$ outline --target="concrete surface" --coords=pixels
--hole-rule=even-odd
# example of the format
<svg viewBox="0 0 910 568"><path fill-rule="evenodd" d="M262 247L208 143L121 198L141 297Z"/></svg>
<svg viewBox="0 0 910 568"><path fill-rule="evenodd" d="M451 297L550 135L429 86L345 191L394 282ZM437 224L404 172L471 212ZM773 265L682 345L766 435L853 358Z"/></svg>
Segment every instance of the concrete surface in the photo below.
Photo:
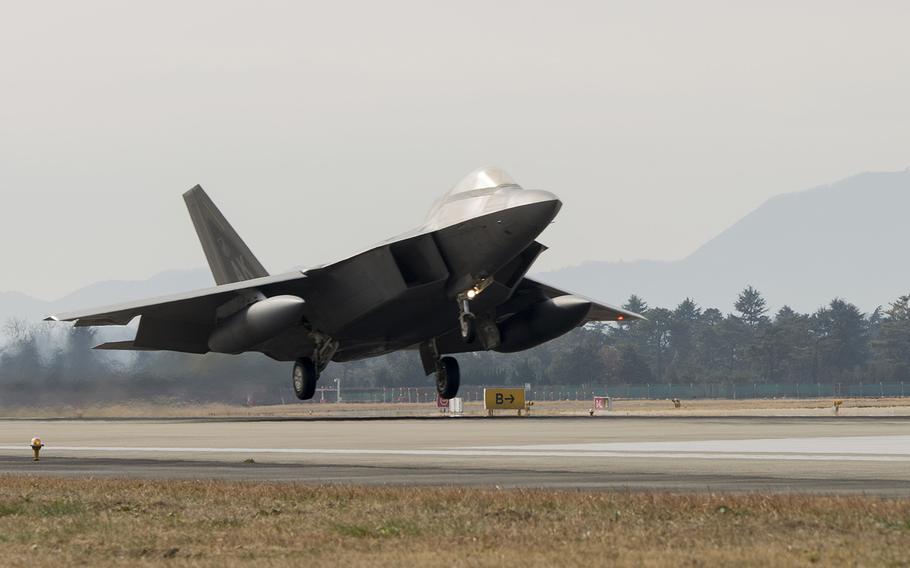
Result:
<svg viewBox="0 0 910 568"><path fill-rule="evenodd" d="M751 491L756 490L875 494L910 496L910 419L902 417L838 417L636 418L607 416L576 418L569 417L413 419L385 420L255 419L0 420L0 473L74 476L302 481L317 483L440 484L651 490ZM46 445L40 462L32 462L28 440L39 435Z"/></svg>

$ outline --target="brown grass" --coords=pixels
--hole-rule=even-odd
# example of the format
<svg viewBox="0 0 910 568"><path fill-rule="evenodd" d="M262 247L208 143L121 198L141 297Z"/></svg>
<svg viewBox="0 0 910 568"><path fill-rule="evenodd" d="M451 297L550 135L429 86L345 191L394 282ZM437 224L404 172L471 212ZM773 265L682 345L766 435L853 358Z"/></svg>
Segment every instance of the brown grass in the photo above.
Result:
<svg viewBox="0 0 910 568"><path fill-rule="evenodd" d="M170 417L334 417L381 416L441 416L433 403L383 403L299 404L256 406L245 406L221 404L185 404L178 402L144 403L132 403L79 406L12 407L0 408L0 418L147 418ZM833 399L710 399L682 400L682 408L676 409L668 400L631 400L619 399L614 402L613 415L672 416L697 416L762 415L803 416L834 415ZM838 414L843 416L886 415L902 416L910 415L910 397L902 398L862 398L844 399ZM585 415L592 406L592 400L579 401L537 401L533 408L533 415ZM481 402L465 403L465 415L481 416L485 414Z"/></svg>
<svg viewBox="0 0 910 568"><path fill-rule="evenodd" d="M631 566L774 565L849 565L910 566L910 501L860 497L624 493L440 488L373 488L264 483L127 481L123 480L61 480L0 476L0 564L21 566L108 565L228 566L248 564L275 566L309 565L316 566L438 565L455 566L585 566L610 564Z"/></svg>

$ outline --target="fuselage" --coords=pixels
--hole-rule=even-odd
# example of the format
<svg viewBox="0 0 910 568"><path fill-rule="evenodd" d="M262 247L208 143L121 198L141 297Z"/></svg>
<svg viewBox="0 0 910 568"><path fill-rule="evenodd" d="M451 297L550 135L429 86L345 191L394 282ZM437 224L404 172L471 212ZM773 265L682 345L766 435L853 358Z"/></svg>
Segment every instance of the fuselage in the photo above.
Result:
<svg viewBox="0 0 910 568"><path fill-rule="evenodd" d="M494 277L535 243L535 239L553 220L562 205L553 193L536 190L525 190L512 183L498 186L449 193L434 209L422 227L332 266L331 270L308 272L314 293L323 297L307 298L307 319L315 328L340 341L335 360L353 360L402 349L451 332L458 325L456 296L483 279ZM512 291L500 284L479 294L475 301L480 312L490 311L510 297ZM536 256L536 252L525 265L515 269L523 276Z"/></svg>
<svg viewBox="0 0 910 568"><path fill-rule="evenodd" d="M318 378L329 362L361 359L403 349L417 349L425 373L436 373L437 394L447 399L456 395L460 378L457 361L450 354L474 351L516 352L547 342L588 321L616 321L638 315L570 293L525 276L545 246L535 241L562 208L554 193L523 189L499 169L484 168L469 175L437 201L420 227L332 264L270 275L199 185L183 194L217 287L52 316L51 320L75 322L78 326L124 325L140 316L135 339L102 344L99 348L121 350L164 350L198 354L259 352L279 361L294 361L293 383L296 396L304 400L312 398Z"/></svg>

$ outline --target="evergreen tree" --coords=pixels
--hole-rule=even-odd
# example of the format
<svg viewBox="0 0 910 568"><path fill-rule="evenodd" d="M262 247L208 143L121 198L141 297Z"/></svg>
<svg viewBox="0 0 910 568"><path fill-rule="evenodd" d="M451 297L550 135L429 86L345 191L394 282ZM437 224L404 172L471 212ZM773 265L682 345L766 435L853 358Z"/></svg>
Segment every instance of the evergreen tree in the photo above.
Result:
<svg viewBox="0 0 910 568"><path fill-rule="evenodd" d="M673 382L693 382L697 377L695 366L696 351L695 347L701 310L692 299L687 298L679 304L672 314L670 325L671 357L671 364Z"/></svg>
<svg viewBox="0 0 910 568"><path fill-rule="evenodd" d="M768 319L766 315L767 311L766 302L761 293L750 285L745 288L739 295L734 307L739 314L739 318L748 326L753 330L762 324L767 323Z"/></svg>
<svg viewBox="0 0 910 568"><path fill-rule="evenodd" d="M855 370L866 363L870 352L868 323L864 316L856 306L836 297L828 306L817 311L810 319L810 334L815 341L815 380L823 382L830 380L843 380L851 378Z"/></svg>
<svg viewBox="0 0 910 568"><path fill-rule="evenodd" d="M905 295L892 302L884 312L880 326L880 330L873 344L877 357L877 366L882 374L893 380L903 380L910 376L910 295Z"/></svg>

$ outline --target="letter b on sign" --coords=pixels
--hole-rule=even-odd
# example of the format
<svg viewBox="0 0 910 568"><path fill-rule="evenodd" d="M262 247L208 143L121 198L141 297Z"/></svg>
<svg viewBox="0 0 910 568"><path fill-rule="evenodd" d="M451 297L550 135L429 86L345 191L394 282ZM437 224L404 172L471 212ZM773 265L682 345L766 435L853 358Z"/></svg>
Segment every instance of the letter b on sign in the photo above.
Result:
<svg viewBox="0 0 910 568"><path fill-rule="evenodd" d="M506 409L521 410L525 408L525 392L523 388L505 387L492 387L484 389L484 406L485 410L497 409L502 410Z"/></svg>

